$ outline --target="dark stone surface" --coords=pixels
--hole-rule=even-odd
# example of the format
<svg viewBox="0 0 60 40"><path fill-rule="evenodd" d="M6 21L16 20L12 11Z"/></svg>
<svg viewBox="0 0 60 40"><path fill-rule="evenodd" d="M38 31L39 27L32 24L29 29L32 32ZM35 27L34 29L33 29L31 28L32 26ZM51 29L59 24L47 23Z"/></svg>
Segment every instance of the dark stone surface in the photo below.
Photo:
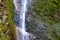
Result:
<svg viewBox="0 0 60 40"><path fill-rule="evenodd" d="M45 23L44 23L41 21L40 21L32 16L30 13L28 16L27 14L26 23L27 32L34 34L34 36L35 36L37 37L33 40L48 40L43 38L47 37L47 34L48 32L46 28Z"/></svg>
<svg viewBox="0 0 60 40"><path fill-rule="evenodd" d="M14 10L15 16L14 17L15 25L18 26L19 26L19 23L20 15L18 11Z"/></svg>
<svg viewBox="0 0 60 40"><path fill-rule="evenodd" d="M33 33L36 38L33 40L48 40L47 33L48 35L48 29L47 31L46 25L41 19L39 16L35 15L35 13L32 7L32 5L28 7L28 10L26 14L26 28L27 32L31 33L32 35Z"/></svg>

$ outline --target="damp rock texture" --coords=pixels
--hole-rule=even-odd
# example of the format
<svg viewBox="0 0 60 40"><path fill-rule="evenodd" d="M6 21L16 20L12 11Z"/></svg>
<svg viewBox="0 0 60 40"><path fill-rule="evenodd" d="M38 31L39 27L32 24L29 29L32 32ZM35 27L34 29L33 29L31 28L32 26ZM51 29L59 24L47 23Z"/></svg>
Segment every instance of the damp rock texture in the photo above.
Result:
<svg viewBox="0 0 60 40"><path fill-rule="evenodd" d="M29 21L29 18L27 18L26 23L27 27L26 25L27 29L27 33L28 32L34 35L36 37L34 38L33 36L34 40L48 40L44 38L48 36L47 35L48 32L46 28L45 24L37 19L35 19L31 16L27 16L30 17L31 17ZM31 15L30 13L29 15Z"/></svg>
<svg viewBox="0 0 60 40"><path fill-rule="evenodd" d="M57 31L55 31L59 29L55 28L54 24L55 25L57 24L60 25L57 23L60 23L60 15L59 17L60 13L60 4L59 6L60 2L59 0L32 0L33 2L28 6L28 10L26 14L26 24L27 32L28 32L36 36L37 37L33 40L60 40L60 38L59 34L60 30L59 32Z"/></svg>
<svg viewBox="0 0 60 40"><path fill-rule="evenodd" d="M42 21L40 16L36 15L37 14L34 10L34 6L32 5L34 5L34 1L30 3L33 3L28 6L28 10L26 14L26 28L27 32L28 32L34 35L34 37L32 37L32 40L48 40L47 33L48 35L48 31L44 22Z"/></svg>

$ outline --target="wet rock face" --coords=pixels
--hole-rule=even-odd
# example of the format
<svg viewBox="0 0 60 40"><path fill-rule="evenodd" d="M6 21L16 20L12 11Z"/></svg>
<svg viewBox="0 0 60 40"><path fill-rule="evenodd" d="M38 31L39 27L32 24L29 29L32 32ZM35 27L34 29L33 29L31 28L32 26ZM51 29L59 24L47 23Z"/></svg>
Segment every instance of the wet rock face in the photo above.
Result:
<svg viewBox="0 0 60 40"><path fill-rule="evenodd" d="M48 40L47 36L48 32L45 24L41 19L40 17L36 16L34 10L33 11L33 6L32 5L28 7L28 10L26 16L26 28L27 32L28 32L34 35L35 37L35 39L33 40Z"/></svg>
<svg viewBox="0 0 60 40"><path fill-rule="evenodd" d="M20 15L18 11L16 10L14 10L15 16L14 17L15 25L18 26L19 26L19 22L20 18L19 20L20 16Z"/></svg>
<svg viewBox="0 0 60 40"><path fill-rule="evenodd" d="M45 40L47 39L43 39L47 36L47 30L45 24L46 23L42 23L44 22L37 20L39 19L34 18L33 15L29 14L28 16L27 14L26 20L26 24L27 32L34 34L36 36L35 40Z"/></svg>
<svg viewBox="0 0 60 40"><path fill-rule="evenodd" d="M47 33L48 33L45 23L43 21L41 21L41 18L35 15L36 13L35 13L32 5L34 5L32 4L32 5L30 5L31 4L31 2L29 3L29 5L28 5L28 11L26 12L26 31L32 34L35 36L35 38L33 36L31 40L49 40L47 39ZM19 26L19 14L18 11L15 10L15 17L14 17L14 20L16 22L15 24L18 26ZM33 2L32 3L33 3Z"/></svg>
<svg viewBox="0 0 60 40"><path fill-rule="evenodd" d="M31 4L31 1L30 4L28 5L28 11L26 12L26 31L32 34L35 36L35 38L33 37L33 40L50 40L48 39L47 34L48 34L48 32L45 23L41 20L41 17L38 16L36 15L37 13L35 13L34 8L32 5L34 4L34 2L32 2L32 4ZM18 12L15 10L15 17L14 17L14 20L16 23L17 26L19 26L19 14L17 14ZM30 4L31 4L31 5ZM31 40L32 40L32 39Z"/></svg>

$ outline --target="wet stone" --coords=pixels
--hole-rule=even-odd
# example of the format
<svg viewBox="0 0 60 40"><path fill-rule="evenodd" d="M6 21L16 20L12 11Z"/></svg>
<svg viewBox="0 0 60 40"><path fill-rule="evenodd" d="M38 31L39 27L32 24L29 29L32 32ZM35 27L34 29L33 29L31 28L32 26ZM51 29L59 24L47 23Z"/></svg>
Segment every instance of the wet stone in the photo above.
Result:
<svg viewBox="0 0 60 40"><path fill-rule="evenodd" d="M19 26L19 22L20 16L18 11L14 10L15 11L14 22L15 20L15 25L18 26Z"/></svg>
<svg viewBox="0 0 60 40"><path fill-rule="evenodd" d="M35 34L33 35L37 37L36 38L32 40L47 40L48 37L47 36L48 31L47 30L45 23L38 18L36 17L38 16L33 16L35 15L33 10L32 12L32 8L31 11L29 8L30 12L28 11L27 10L26 19L26 28L27 32L32 33L30 34ZM47 37L46 39L44 38Z"/></svg>

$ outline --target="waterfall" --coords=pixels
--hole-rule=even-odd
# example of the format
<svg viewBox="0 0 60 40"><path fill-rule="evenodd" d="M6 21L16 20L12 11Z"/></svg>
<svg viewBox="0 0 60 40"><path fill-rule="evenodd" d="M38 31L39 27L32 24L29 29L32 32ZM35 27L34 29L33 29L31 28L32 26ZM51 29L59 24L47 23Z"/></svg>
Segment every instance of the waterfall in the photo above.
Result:
<svg viewBox="0 0 60 40"><path fill-rule="evenodd" d="M25 14L27 10L27 2L29 1L25 0L13 0L14 6L15 6L15 10L19 12L16 13L19 14L19 27L16 27L17 35L18 36L17 40L29 40L29 33L26 32L25 21Z"/></svg>
<svg viewBox="0 0 60 40"><path fill-rule="evenodd" d="M25 30L25 15L27 8L26 4L27 6L27 0L22 0L21 3L21 7L20 18L20 25L22 30Z"/></svg>

